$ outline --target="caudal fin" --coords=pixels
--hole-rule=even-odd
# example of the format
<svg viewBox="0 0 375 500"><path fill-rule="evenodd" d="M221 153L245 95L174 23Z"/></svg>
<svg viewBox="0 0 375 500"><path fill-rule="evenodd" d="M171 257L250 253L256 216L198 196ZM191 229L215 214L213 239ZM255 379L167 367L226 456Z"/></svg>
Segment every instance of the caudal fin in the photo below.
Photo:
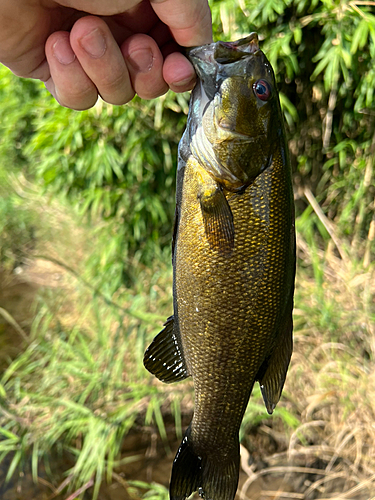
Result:
<svg viewBox="0 0 375 500"><path fill-rule="evenodd" d="M190 426L182 442L174 460L170 485L170 500L184 500L196 491L206 500L233 500L237 489L239 474L239 444L236 448L231 457L220 456L220 448L211 451L211 455L199 456L194 451L190 436Z"/></svg>

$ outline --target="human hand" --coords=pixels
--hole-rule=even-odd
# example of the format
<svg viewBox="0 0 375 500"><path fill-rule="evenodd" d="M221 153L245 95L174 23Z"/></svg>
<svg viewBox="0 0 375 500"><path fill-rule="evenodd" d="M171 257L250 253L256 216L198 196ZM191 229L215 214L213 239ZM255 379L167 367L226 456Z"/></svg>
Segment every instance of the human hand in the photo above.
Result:
<svg viewBox="0 0 375 500"><path fill-rule="evenodd" d="M18 76L39 79L45 82L46 87L63 106L79 110L88 109L94 105L99 94L107 102L119 105L130 101L136 92L141 98L149 99L162 95L170 88L177 93L192 89L195 79L195 72L190 62L179 51L179 46L193 46L211 42L212 32L211 18L207 0L16 0L0 0L0 61L7 66Z"/></svg>

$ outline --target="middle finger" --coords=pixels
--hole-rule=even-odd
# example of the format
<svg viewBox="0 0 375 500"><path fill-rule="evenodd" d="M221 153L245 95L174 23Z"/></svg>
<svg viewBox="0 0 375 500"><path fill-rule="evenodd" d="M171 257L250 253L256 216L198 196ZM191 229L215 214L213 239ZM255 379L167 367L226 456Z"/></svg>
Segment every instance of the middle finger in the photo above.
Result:
<svg viewBox="0 0 375 500"><path fill-rule="evenodd" d="M132 99L134 95L129 73L122 54L118 45L105 21L100 18L92 16L87 16L78 20L73 27L70 36L70 42L73 50L84 71L96 87L102 98L109 103L117 105L124 104Z"/></svg>

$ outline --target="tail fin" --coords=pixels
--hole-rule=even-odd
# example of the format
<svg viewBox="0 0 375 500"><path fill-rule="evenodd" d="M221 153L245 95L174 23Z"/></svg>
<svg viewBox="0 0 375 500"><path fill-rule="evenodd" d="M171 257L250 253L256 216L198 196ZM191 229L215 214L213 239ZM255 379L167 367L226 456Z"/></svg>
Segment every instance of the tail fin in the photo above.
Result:
<svg viewBox="0 0 375 500"><path fill-rule="evenodd" d="M211 455L199 456L195 453L191 440L189 427L182 442L174 460L170 485L170 500L184 500L194 492L198 490L200 496L208 500L233 500L237 489L239 474L239 443L236 448L231 457L226 457L220 456L220 449L211 450Z"/></svg>

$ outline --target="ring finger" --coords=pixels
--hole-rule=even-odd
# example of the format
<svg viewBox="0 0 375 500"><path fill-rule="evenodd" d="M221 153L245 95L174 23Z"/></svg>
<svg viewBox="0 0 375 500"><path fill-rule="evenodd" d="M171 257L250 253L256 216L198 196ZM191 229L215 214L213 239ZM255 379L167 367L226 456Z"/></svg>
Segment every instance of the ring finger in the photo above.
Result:
<svg viewBox="0 0 375 500"><path fill-rule="evenodd" d="M70 45L69 36L69 32L55 32L46 41L45 51L51 77L45 83L47 88L60 103L62 105L73 109L80 110L87 109L93 106L97 100L98 94L96 87L85 73L75 55Z"/></svg>
<svg viewBox="0 0 375 500"><path fill-rule="evenodd" d="M100 18L92 16L87 16L78 20L73 27L70 36L70 42L73 50L79 62L85 73L97 89L103 100L116 105L125 104L133 98L134 94L128 70L121 51L110 30L106 23Z"/></svg>

